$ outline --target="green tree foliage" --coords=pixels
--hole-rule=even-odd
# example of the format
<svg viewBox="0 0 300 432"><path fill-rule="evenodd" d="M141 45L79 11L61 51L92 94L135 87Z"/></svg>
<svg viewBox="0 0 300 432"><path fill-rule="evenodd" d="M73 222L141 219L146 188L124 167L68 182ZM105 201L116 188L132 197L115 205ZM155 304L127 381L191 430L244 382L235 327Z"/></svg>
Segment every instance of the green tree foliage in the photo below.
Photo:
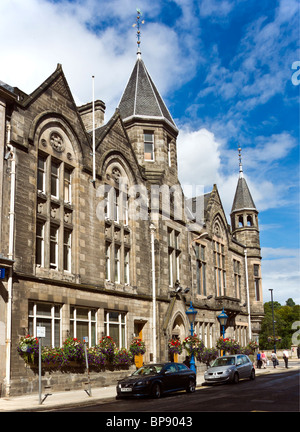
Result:
<svg viewBox="0 0 300 432"><path fill-rule="evenodd" d="M290 348L292 343L292 337L295 332L295 328L292 328L292 324L297 321L300 321L300 306L295 304L291 298L286 301L286 306L281 306L279 302L274 302L275 337L281 337L280 341L276 342L276 349ZM266 302L264 305L264 309L265 315L262 324L259 340L259 345L261 349L269 350L273 348L274 346L273 342L268 342L268 337L273 336L272 302Z"/></svg>

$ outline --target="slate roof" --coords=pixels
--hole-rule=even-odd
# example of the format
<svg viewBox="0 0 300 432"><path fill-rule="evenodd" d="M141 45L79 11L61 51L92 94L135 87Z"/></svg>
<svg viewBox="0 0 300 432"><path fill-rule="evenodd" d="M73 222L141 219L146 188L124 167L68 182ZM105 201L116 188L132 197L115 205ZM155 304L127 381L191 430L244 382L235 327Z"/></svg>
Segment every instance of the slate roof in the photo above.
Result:
<svg viewBox="0 0 300 432"><path fill-rule="evenodd" d="M164 120L177 131L178 131L174 121L150 76L143 61L139 55L138 57L133 70L119 104L120 115L124 121L134 117L153 120L160 119Z"/></svg>
<svg viewBox="0 0 300 432"><path fill-rule="evenodd" d="M231 211L231 213L235 211L248 209L247 210L257 210L252 197L246 181L244 177L240 175L238 182L234 199Z"/></svg>

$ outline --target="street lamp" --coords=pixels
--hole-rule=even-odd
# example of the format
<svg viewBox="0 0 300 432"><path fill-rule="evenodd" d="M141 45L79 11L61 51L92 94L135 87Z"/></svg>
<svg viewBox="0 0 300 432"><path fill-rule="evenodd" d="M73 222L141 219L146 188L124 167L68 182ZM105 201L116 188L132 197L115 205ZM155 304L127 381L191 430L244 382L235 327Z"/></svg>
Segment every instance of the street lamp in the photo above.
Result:
<svg viewBox="0 0 300 432"><path fill-rule="evenodd" d="M274 351L276 354L276 344L275 329L274 312L273 295L273 289L269 289L270 292L271 290L271 298L272 310L272 314L273 330L274 346Z"/></svg>
<svg viewBox="0 0 300 432"><path fill-rule="evenodd" d="M186 314L188 317L190 323L191 329L191 336L195 335L194 334L194 325L195 319L197 312L193 307L192 304L192 300L190 303L190 307L187 309ZM190 368L192 370L196 373L195 361L193 351L191 351Z"/></svg>
<svg viewBox="0 0 300 432"><path fill-rule="evenodd" d="M217 317L218 320L221 326L222 330L222 334L223 340L225 337L225 329L228 317L224 311L224 307L222 311ZM224 353L223 355L225 355L225 350Z"/></svg>

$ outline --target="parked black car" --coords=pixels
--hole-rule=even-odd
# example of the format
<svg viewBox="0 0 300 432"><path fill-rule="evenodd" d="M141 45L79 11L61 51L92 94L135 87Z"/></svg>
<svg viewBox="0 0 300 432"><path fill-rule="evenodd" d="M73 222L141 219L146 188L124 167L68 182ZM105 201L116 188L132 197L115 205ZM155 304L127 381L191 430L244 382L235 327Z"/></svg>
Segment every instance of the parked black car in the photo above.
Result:
<svg viewBox="0 0 300 432"><path fill-rule="evenodd" d="M158 364L153 364L145 365L138 369L130 376L119 381L116 388L117 392L117 398L121 397L144 396L151 396L158 399L162 394L181 390L185 390L189 393L195 392L196 380L196 374L184 364L180 363L160 363Z"/></svg>

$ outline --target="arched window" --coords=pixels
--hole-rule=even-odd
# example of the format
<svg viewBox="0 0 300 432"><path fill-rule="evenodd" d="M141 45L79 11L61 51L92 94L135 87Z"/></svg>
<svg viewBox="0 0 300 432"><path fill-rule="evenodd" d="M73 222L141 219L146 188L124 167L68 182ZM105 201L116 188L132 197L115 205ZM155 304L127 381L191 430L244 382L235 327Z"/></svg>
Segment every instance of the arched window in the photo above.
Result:
<svg viewBox="0 0 300 432"><path fill-rule="evenodd" d="M74 145L78 151L77 141L68 126L62 119L56 119L47 117L41 120L35 131L34 142L38 149L37 156L36 178L37 202L36 233L36 264L37 272L43 271L44 268L71 274L74 270L72 260L72 245L74 241L74 228L73 224L74 216L74 181L78 152L74 150Z"/></svg>
<svg viewBox="0 0 300 432"><path fill-rule="evenodd" d="M243 215L239 215L241 216L238 216L238 225L239 227L243 227L244 226Z"/></svg>
<svg viewBox="0 0 300 432"><path fill-rule="evenodd" d="M103 192L102 196L103 202L99 204L98 220L104 220L105 230L105 278L107 282L124 285L131 285L131 232L130 223L128 215L129 201L129 196L128 192L129 184L129 180L123 164L113 156L104 168L104 174L105 184L101 186ZM101 218L100 209L104 212L104 218Z"/></svg>
<svg viewBox="0 0 300 432"><path fill-rule="evenodd" d="M249 227L253 226L253 220L251 215L247 215L247 226Z"/></svg>

